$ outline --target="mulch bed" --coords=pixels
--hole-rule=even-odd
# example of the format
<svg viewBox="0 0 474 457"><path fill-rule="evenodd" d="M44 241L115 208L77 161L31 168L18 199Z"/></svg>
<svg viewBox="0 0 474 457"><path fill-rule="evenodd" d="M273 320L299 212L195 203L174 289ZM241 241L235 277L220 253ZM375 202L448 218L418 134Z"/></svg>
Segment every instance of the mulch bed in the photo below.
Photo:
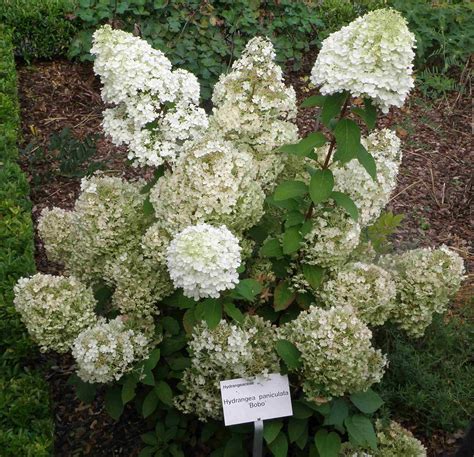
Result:
<svg viewBox="0 0 474 457"><path fill-rule="evenodd" d="M445 104L435 109L415 94L404 109L394 111L380 121L381 125L394 126L404 141L404 156L397 186L389 206L392 211L406 216L402 227L395 236L396 245L407 247L447 244L461 254L472 272L473 258L469 243L473 238L473 223L469 209L472 197L472 162L473 164L470 97L460 98L452 110L447 110ZM47 143L50 136L68 126L79 139L100 132L101 112L105 108L100 98L100 84L94 76L91 65L58 60L51 62L37 63L33 66L18 66L23 139L22 147L33 144L33 151ZM139 435L148 429L130 406L118 422L114 422L103 409L103 396L99 395L91 405L85 405L76 399L73 388L65 383L73 370L70 356L46 355L43 359L48 368L47 377L51 387L56 430L55 456L137 456L141 445ZM22 165L31 182L31 196L35 225L43 208L57 206L68 209L72 207L79 192L79 180L61 176L54 156L48 155L31 167L27 156L23 156ZM107 173L128 178L144 176L148 173L127 164L125 150L115 147L101 134L96 142L97 153L93 160L105 163ZM429 441L430 457L450 456L459 440L459 435L449 437L439 433ZM40 240L36 237L36 258L38 270L54 274L61 273L61 268L47 260ZM307 78L300 73L289 76L301 99L307 96ZM313 113L306 109L298 119L301 132L306 132L314 127ZM460 294L456 303L463 305L472 294L472 274Z"/></svg>

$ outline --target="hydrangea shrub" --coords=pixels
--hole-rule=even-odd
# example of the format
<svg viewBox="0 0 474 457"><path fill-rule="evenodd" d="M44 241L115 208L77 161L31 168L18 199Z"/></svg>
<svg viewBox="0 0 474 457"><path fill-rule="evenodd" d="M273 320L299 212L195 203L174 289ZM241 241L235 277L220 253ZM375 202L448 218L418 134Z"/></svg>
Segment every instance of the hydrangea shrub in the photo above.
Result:
<svg viewBox="0 0 474 457"><path fill-rule="evenodd" d="M194 75L172 67L166 56L135 36L104 26L94 34L95 70L103 82L102 97L110 106L104 113L103 128L116 144L126 144L133 164L155 168L153 180L130 182L101 174L83 179L80 195L72 212L56 208L44 210L38 228L50 259L64 263L65 277L39 275L19 280L15 304L32 336L44 350L71 351L77 364L77 394L107 384L106 408L116 418L132 399L141 413L157 422L155 431L144 434L145 455L184 456L185 450L200 446L214 456L248 455L250 435L223 427L218 381L240 377L250 378L276 372L289 374L295 416L269 424L265 440L273 455L368 456L426 456L426 450L411 434L392 421L388 426L373 420L383 401L370 387L382 379L388 360L374 344L372 328L392 322L414 337L422 337L434 313L443 313L462 282L464 270L462 259L446 246L380 255L367 236L394 191L402 155L401 142L391 129L377 129L377 109L387 112L391 106L401 106L413 85L412 70L414 39L403 17L393 10L385 9L367 14L325 39L311 76L321 93L304 100L302 108L317 106L321 129L300 139L295 122L297 107L294 89L285 84L270 41L262 36L251 39L241 57L215 86L211 113L199 107L199 86Z"/></svg>

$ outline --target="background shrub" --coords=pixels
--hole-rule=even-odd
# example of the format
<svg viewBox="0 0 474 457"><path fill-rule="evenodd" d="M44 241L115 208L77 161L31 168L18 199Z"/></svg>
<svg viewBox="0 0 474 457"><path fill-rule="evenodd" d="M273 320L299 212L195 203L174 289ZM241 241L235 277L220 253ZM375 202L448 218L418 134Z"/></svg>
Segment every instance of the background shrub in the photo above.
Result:
<svg viewBox="0 0 474 457"><path fill-rule="evenodd" d="M67 12L73 10L75 3L71 0L0 0L0 23L4 23L13 29L13 40L15 48L15 55L20 56L29 61L34 58L50 58L66 53L72 38L76 32L76 28L67 16Z"/></svg>
<svg viewBox="0 0 474 457"><path fill-rule="evenodd" d="M33 230L31 216L31 206L28 198L29 190L26 178L16 162L18 154L16 145L19 122L16 88L16 75L11 32L0 25L0 440L1 455L7 457L12 456L41 457L50 455L52 439L52 423L49 411L49 398L47 385L41 376L30 368L37 353L13 306L13 287L19 277L31 274L35 271L34 259Z"/></svg>

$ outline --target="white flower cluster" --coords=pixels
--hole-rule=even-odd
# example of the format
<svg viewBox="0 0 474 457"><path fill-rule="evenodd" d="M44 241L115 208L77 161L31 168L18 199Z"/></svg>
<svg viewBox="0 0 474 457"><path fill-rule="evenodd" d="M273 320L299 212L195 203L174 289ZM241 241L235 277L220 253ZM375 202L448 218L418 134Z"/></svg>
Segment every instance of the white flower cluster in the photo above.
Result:
<svg viewBox="0 0 474 457"><path fill-rule="evenodd" d="M426 457L427 453L426 449L420 441L414 437L412 433L393 420L387 426L380 420L376 420L377 450L358 448L349 443L344 443L341 448L340 457Z"/></svg>
<svg viewBox="0 0 474 457"><path fill-rule="evenodd" d="M106 133L110 135L115 145L126 144L129 149L129 159L135 159L136 164L158 166L164 162L173 163L182 151L186 141L197 139L208 126L208 119L204 110L198 107L200 90L198 80L193 74L181 69L173 71L170 62L161 51L153 49L146 41L120 30L113 30L110 26L106 25L94 32L94 42L91 51L95 56L94 71L100 76L103 83L102 96L105 102L116 105L104 111L103 127Z"/></svg>
<svg viewBox="0 0 474 457"><path fill-rule="evenodd" d="M212 100L215 107L210 121L211 127L219 132L226 139L234 142L254 155L257 160L258 178L265 190L273 186L276 178L283 168L285 158L284 154L274 153L274 149L284 144L297 142L298 137L297 126L293 121L296 116L296 96L293 87L285 87L281 68L274 62L275 54L272 43L266 38L256 37L248 42L240 58L234 62L231 72L221 76L214 89Z"/></svg>
<svg viewBox="0 0 474 457"><path fill-rule="evenodd" d="M198 300L207 297L218 298L221 291L234 288L238 281L238 275L237 270L241 262L241 250L238 239L224 226L216 227L206 224L198 224L186 228L173 238L167 250L167 264L170 275L176 288L182 287L184 295Z"/></svg>
<svg viewBox="0 0 474 457"><path fill-rule="evenodd" d="M191 357L191 367L185 370L182 382L183 394L175 398L175 406L183 412L197 415L199 419L205 421L210 418L218 420L222 418L222 406L220 396L220 380L239 378L253 378L257 376L266 376L270 373L279 371L279 359L274 349L276 339L275 330L269 322L257 316L247 315L242 325L230 324L223 319L215 329L210 330L205 323L198 324L195 328L189 346Z"/></svg>
<svg viewBox="0 0 474 457"><path fill-rule="evenodd" d="M360 225L352 219L340 207L333 210L324 210L317 207L311 220L313 224L312 229L306 236L302 249L303 263L314 265L318 265L322 267L334 268L343 263L358 245L361 231Z"/></svg>
<svg viewBox="0 0 474 457"><path fill-rule="evenodd" d="M133 367L133 362L144 358L149 354L149 340L142 332L128 328L120 316L108 322L102 318L93 326L80 333L75 340L72 349L72 354L78 366L77 374L83 381L91 383L106 383L118 380Z"/></svg>
<svg viewBox="0 0 474 457"><path fill-rule="evenodd" d="M352 198L359 210L359 224L364 227L373 223L379 216L382 210L387 204L391 194L396 186L398 173L401 160L400 140L394 132L387 129L373 131L367 138L362 138L361 142L366 149L374 158L377 169L376 180L371 179L363 166L355 159L343 165L333 169L334 181L335 181L334 190L345 193Z"/></svg>
<svg viewBox="0 0 474 457"><path fill-rule="evenodd" d="M67 352L74 340L81 331L95 323L97 319L94 310L96 303L91 289L87 287L74 277L54 276L38 273L30 278L20 278L14 289L15 294L14 303L16 309L20 314L33 340L38 343L42 351L53 350L62 353Z"/></svg>
<svg viewBox="0 0 474 457"><path fill-rule="evenodd" d="M358 18L324 40L311 74L311 81L317 86L321 86L320 91L324 95L347 91L354 96L371 98L386 114L391 106L401 107L414 83L412 75L415 41L415 37L408 29L406 20L394 9L379 9Z"/></svg>
<svg viewBox="0 0 474 457"><path fill-rule="evenodd" d="M335 273L334 277L324 282L319 294L326 306L344 306L349 305L353 307L361 320L370 325L383 325L389 318L395 306L396 287L391 274L382 268L376 265L358 262L347 265Z"/></svg>
<svg viewBox="0 0 474 457"><path fill-rule="evenodd" d="M308 398L316 401L359 391L364 391L374 383L379 382L383 376L386 360L379 350L374 349L371 343L372 334L368 327L357 317L353 308L349 306L337 306L326 310L312 305L308 311L301 312L298 317L280 328L280 335L297 346L301 353L302 367L297 370L303 390Z"/></svg>
<svg viewBox="0 0 474 457"><path fill-rule="evenodd" d="M451 299L458 290L462 282L464 271L463 259L455 252L444 246L437 249L421 248L394 255L386 255L380 260L381 265L392 272L396 284L397 294L396 305L392 312L392 320L413 337L419 337L423 335L427 327L431 322L434 313L443 313Z"/></svg>
<svg viewBox="0 0 474 457"><path fill-rule="evenodd" d="M256 180L256 165L250 154L236 148L234 144L211 137L197 143L182 156L172 173L168 173L158 181L151 191L150 200L154 207L157 223L151 230L155 233L147 235L146 239L151 242L161 244L162 230L171 237L186 227L201 222L217 225L223 224L236 233L239 234L256 224L263 214L264 193Z"/></svg>

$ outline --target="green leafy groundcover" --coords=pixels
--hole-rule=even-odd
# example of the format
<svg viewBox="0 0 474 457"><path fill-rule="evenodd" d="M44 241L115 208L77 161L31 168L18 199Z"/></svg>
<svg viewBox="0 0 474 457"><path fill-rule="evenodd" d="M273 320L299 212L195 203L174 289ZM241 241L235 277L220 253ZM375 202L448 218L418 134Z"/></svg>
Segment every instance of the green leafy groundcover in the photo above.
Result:
<svg viewBox="0 0 474 457"><path fill-rule="evenodd" d="M24 175L16 162L18 153L16 146L19 122L19 114L17 100L15 63L13 57L12 33L0 25L0 247L0 447L2 456L41 457L50 455L53 429L49 406L48 388L41 376L30 368L32 357L36 352L23 327L13 306L13 287L19 277L28 275L34 272L33 241L33 232L30 208L28 184Z"/></svg>

